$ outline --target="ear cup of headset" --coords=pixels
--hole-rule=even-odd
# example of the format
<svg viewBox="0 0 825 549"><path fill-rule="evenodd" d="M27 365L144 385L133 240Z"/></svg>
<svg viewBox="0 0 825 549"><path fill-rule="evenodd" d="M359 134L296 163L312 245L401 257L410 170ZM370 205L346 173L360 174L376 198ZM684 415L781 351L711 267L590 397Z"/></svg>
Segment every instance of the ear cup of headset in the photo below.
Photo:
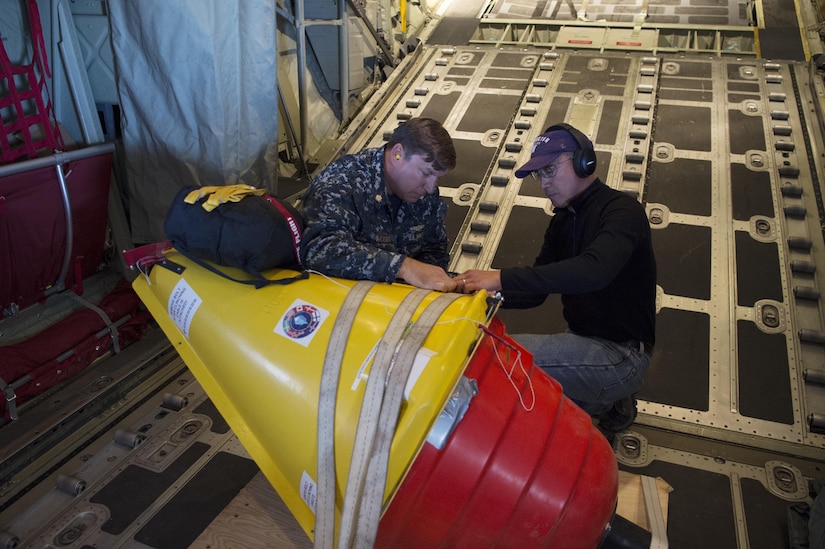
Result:
<svg viewBox="0 0 825 549"><path fill-rule="evenodd" d="M590 147L585 147L578 150L574 156L573 165L574 169L578 176L583 178L591 175L595 172L597 165L596 155L594 150Z"/></svg>
<svg viewBox="0 0 825 549"><path fill-rule="evenodd" d="M577 149L574 153L572 159L573 168L576 175L582 178L587 177L595 172L597 165L596 153L589 141L583 133L566 123L561 123L548 127L544 133L556 130L563 130L568 132L577 142Z"/></svg>

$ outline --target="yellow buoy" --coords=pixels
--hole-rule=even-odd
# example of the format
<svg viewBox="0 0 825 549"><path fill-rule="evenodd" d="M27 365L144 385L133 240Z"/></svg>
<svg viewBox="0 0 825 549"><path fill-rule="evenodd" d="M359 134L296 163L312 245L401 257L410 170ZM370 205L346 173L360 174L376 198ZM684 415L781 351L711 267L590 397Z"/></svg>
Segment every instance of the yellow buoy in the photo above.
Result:
<svg viewBox="0 0 825 549"><path fill-rule="evenodd" d="M340 522L361 411L376 355L382 353L381 343L391 324L406 308L411 316L409 322L403 322L401 341L444 294L422 291L403 284L370 284L357 304L348 299L358 282L312 274L305 280L258 289L219 277L173 250L166 253L166 261L135 280L133 286L179 354L310 538L314 537L318 499L319 398L322 376L330 349L341 346L340 362L334 364L337 387L334 405L328 407L334 413L335 521ZM488 306L484 292L471 296L450 295L449 301L442 302L434 319L429 319L422 345L414 350L389 453L383 502L391 498L457 385L479 337L479 325L487 322ZM343 312L355 308L350 326L335 326ZM279 269L264 274L272 278L289 278L298 273ZM224 267L232 276L245 277L241 271ZM394 361L401 349L390 349Z"/></svg>

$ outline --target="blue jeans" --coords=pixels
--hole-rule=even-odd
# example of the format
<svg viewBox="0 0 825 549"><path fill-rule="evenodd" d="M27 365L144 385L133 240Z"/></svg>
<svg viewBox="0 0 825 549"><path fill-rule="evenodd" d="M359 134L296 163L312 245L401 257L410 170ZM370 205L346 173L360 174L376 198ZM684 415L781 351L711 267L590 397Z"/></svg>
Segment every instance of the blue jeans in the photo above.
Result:
<svg viewBox="0 0 825 549"><path fill-rule="evenodd" d="M651 356L640 349L638 341L619 343L595 337L588 337L567 332L548 335L544 334L517 334L511 336L533 355L534 363L561 384L564 393L587 413L594 415L606 410L616 401L634 394L640 390Z"/></svg>

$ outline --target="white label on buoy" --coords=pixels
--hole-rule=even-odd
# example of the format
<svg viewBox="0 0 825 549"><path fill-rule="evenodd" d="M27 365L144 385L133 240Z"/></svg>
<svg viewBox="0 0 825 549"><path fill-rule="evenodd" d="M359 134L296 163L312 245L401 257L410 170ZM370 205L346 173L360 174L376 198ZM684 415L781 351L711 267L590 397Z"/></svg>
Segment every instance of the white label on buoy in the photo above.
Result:
<svg viewBox="0 0 825 549"><path fill-rule="evenodd" d="M405 400L409 399L410 392L415 385L424 369L432 357L436 355L436 352L422 347L418 352L415 359L404 389L404 396Z"/></svg>
<svg viewBox="0 0 825 549"><path fill-rule="evenodd" d="M304 301L300 299L296 299L287 309L274 328L274 332L306 347L313 339L318 329L329 316L329 312L321 308Z"/></svg>
<svg viewBox="0 0 825 549"><path fill-rule="evenodd" d="M302 499L312 511L314 514L316 511L317 489L317 485L305 470L302 474L300 485L300 496Z"/></svg>
<svg viewBox="0 0 825 549"><path fill-rule="evenodd" d="M195 292L185 279L181 279L172 290L168 302L168 314L175 324L188 340L189 338L190 325L196 312L202 303L202 300Z"/></svg>
<svg viewBox="0 0 825 549"><path fill-rule="evenodd" d="M422 347L417 353L404 389L404 398L408 401L410 392L415 385L424 369L432 357L436 355L436 352ZM367 366L373 359L380 341L372 348L369 354L360 367L353 383L350 390L356 391L361 380L367 380L369 376L365 371Z"/></svg>

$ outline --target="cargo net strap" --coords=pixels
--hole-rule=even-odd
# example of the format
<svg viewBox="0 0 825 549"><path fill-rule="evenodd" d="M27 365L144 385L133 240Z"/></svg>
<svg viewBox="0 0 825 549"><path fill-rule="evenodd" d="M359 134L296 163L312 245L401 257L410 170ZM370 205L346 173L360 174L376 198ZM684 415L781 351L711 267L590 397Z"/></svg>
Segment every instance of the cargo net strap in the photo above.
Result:
<svg viewBox="0 0 825 549"><path fill-rule="evenodd" d="M47 78L51 78L36 0L27 0L28 16L32 42L32 58L30 63L18 66L13 66L1 39L0 42L0 116L2 123L0 130L0 164L11 162L21 157L32 158L36 157L39 151L47 150L49 154L64 147L62 137L54 120L53 109L47 86Z"/></svg>
<svg viewBox="0 0 825 549"><path fill-rule="evenodd" d="M424 298L432 292L416 289L409 293L395 312L378 346L369 374L357 426L344 497L338 541L338 548L372 547L375 541L383 505L390 448L399 416L405 386L416 357L426 338L444 311L461 294L442 294L429 305L415 322L411 322L412 316ZM343 351L358 308L372 283L359 282L350 292L335 323L324 366L319 414L318 497L316 511L315 547L332 547L334 538L335 492L334 447L334 413L338 378Z"/></svg>

